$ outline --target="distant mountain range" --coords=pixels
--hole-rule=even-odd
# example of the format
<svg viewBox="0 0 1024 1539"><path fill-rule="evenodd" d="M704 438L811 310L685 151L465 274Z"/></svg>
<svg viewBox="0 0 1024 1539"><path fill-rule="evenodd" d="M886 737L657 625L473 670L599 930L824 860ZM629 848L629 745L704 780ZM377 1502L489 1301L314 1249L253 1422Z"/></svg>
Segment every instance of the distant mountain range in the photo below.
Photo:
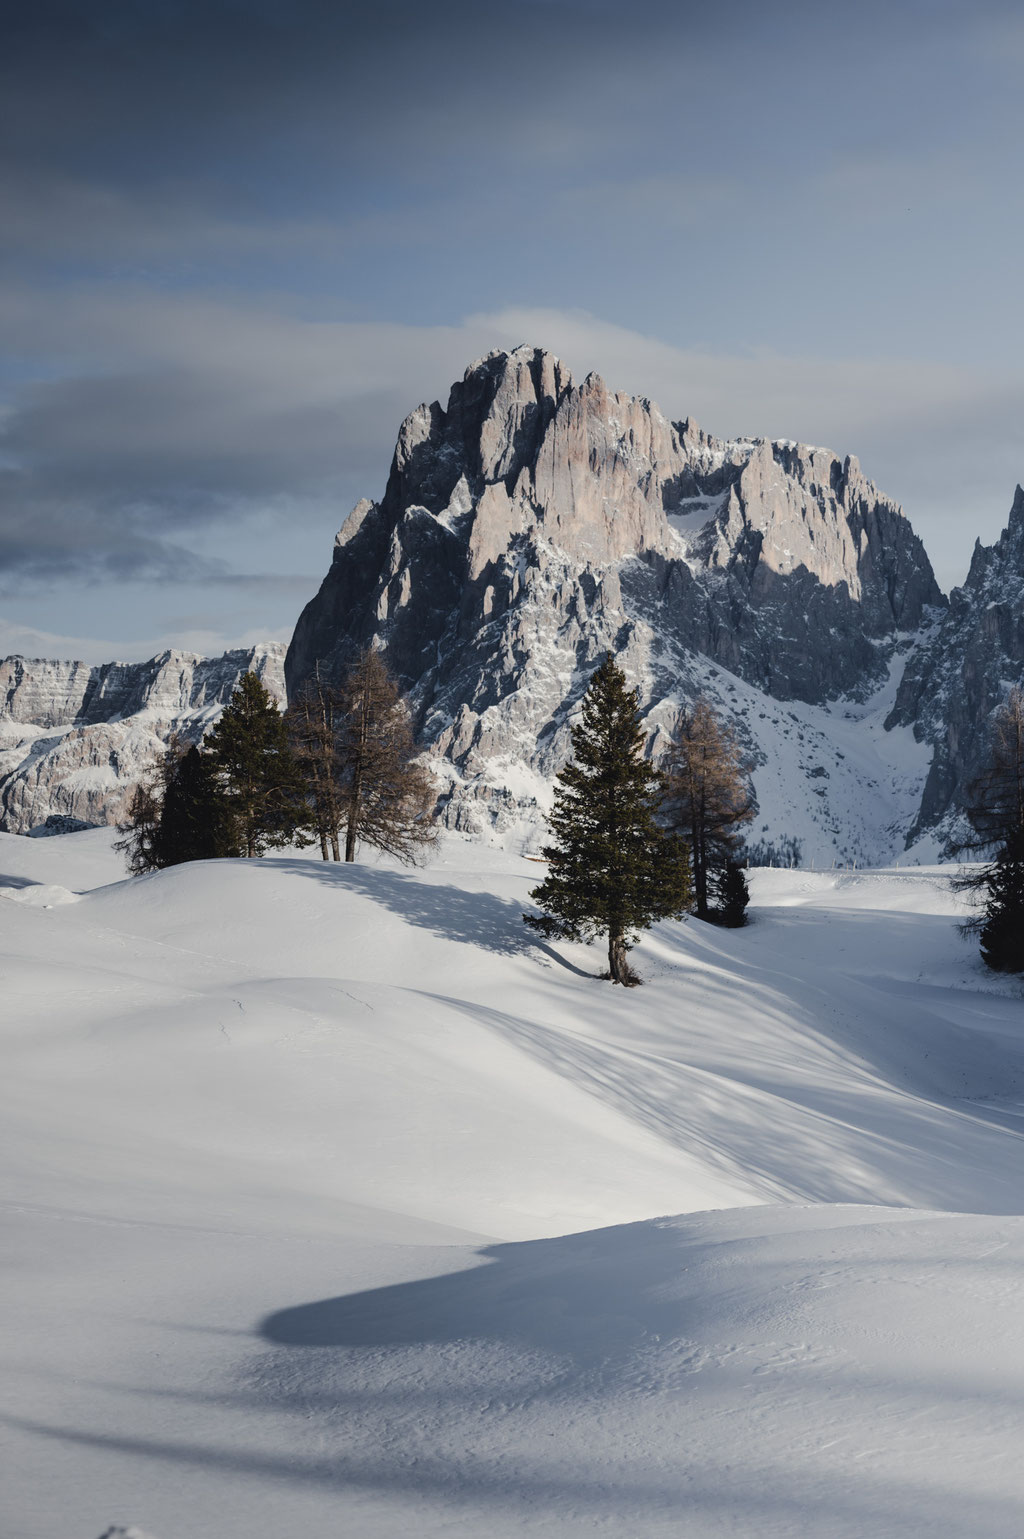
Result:
<svg viewBox="0 0 1024 1539"><path fill-rule="evenodd" d="M447 403L419 406L402 424L384 497L358 503L337 537L330 571L299 619L284 666L293 693L317 664L335 674L365 645L377 645L410 694L421 739L436 764L443 819L452 827L518 844L535 836L555 772L569 752L569 727L590 673L609 648L639 688L652 753L659 753L680 707L701 690L731 717L753 756L760 814L751 839L770 857L799 842L804 860L878 861L940 852L984 745L989 715L1024 670L1024 495L1018 487L1007 529L993 548L977 546L965 586L943 597L924 548L899 508L864 477L855 459L784 440L717 440L689 420L671 424L649 400L614 393L593 373L578 384L554 355L525 346L475 363L452 389ZM0 827L24 830L46 810L99 820L111 817L127 783L172 721L187 717L190 734L216 714L245 665L240 653L206 664L190 657L180 687L159 684L186 654L169 654L133 671L117 664L83 685L83 664L0 663ZM12 746L13 722L42 734L61 726L61 744L32 750L28 733ZM88 738L116 722L125 744ZM280 658L265 648L259 664L271 681Z"/></svg>
<svg viewBox="0 0 1024 1539"><path fill-rule="evenodd" d="M158 757L172 732L198 740L218 718L243 672L254 669L278 698L284 701L283 646L270 643L208 659L193 653L170 650L145 663L100 665L10 657L0 661L0 830L17 833L44 826L47 819L69 818L93 825L116 821L130 792Z"/></svg>

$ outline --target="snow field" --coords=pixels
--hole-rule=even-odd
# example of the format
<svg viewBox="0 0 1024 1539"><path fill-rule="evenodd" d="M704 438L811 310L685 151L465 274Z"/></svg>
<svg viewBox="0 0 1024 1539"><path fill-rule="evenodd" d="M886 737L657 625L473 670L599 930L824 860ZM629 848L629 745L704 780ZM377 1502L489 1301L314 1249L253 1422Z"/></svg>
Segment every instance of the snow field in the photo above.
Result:
<svg viewBox="0 0 1024 1539"><path fill-rule="evenodd" d="M1024 1051L1019 983L988 979L955 929L956 908L943 869L862 873L755 872L752 927L730 934L693 922L657 926L636 953L645 988L626 992L595 982L601 950L538 943L520 922L537 865L450 838L426 870L327 866L304 855L183 867L126 883L104 830L43 841L0 836L3 1075L0 1094L6 1273L0 1328L5 1402L0 1432L10 1539L53 1539L133 1523L163 1539L277 1539L281 1534L428 1535L1008 1535L1019 1532L1024 1230Z"/></svg>

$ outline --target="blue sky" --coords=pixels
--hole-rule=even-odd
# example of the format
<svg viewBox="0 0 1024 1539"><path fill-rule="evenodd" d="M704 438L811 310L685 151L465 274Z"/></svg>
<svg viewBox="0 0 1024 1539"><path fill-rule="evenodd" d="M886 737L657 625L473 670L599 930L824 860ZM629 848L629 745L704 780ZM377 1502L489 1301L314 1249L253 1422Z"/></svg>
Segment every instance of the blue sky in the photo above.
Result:
<svg viewBox="0 0 1024 1539"><path fill-rule="evenodd" d="M998 535L1024 467L1020 300L1023 14L1018 4L901 0L884 5L612 3L590 0L413 5L217 0L39 2L7 28L0 72L0 652L139 658L172 643L208 651L271 635L284 639L327 567L333 535L357 497L381 493L399 421L419 400L441 396L472 360L496 346L538 345L717 433L789 436L854 454L922 533L944 587L963 579L974 540Z"/></svg>

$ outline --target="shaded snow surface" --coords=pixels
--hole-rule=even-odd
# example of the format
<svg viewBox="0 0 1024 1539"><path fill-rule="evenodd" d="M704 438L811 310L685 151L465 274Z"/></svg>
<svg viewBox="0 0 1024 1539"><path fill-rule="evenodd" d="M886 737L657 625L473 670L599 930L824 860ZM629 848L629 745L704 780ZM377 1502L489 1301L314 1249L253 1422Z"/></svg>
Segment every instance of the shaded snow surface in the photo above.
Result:
<svg viewBox="0 0 1024 1539"><path fill-rule="evenodd" d="M957 933L947 870L755 874L752 926L730 934L692 922L658 926L635 953L647 986L628 992L594 980L599 950L538 944L520 923L539 866L450 839L428 870L326 867L304 856L193 865L124 883L100 830L42 842L0 835L3 1073L0 1089L5 1281L0 1327L4 1539L92 1539L115 1524L172 1539L281 1539L281 1535L622 1536L1017 1536L1024 1497L1024 1016L1020 982L988 978ZM66 893L57 905L32 901L33 887Z"/></svg>

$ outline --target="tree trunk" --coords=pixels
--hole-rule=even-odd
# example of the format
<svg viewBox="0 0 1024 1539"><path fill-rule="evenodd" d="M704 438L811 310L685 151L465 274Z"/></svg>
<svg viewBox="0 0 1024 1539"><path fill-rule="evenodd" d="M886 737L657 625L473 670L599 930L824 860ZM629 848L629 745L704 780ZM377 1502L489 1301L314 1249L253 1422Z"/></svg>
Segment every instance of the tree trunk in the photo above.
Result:
<svg viewBox="0 0 1024 1539"><path fill-rule="evenodd" d="M637 981L628 963L627 950L623 936L610 931L608 945L609 967L610 976L612 981L629 987Z"/></svg>
<svg viewBox="0 0 1024 1539"><path fill-rule="evenodd" d="M345 862L353 862L355 858L359 820L362 796L362 768L357 765L354 772L350 792L346 835Z"/></svg>
<svg viewBox="0 0 1024 1539"><path fill-rule="evenodd" d="M341 859L339 846L338 831L337 826L331 828L331 841L332 857L335 862L340 862Z"/></svg>
<svg viewBox="0 0 1024 1539"><path fill-rule="evenodd" d="M693 863L695 912L698 918L706 920L708 916L708 897L706 854L702 841L695 844L693 850Z"/></svg>
<svg viewBox="0 0 1024 1539"><path fill-rule="evenodd" d="M324 862L328 862L329 858L326 832L321 828L319 832L319 836L322 858Z"/></svg>

